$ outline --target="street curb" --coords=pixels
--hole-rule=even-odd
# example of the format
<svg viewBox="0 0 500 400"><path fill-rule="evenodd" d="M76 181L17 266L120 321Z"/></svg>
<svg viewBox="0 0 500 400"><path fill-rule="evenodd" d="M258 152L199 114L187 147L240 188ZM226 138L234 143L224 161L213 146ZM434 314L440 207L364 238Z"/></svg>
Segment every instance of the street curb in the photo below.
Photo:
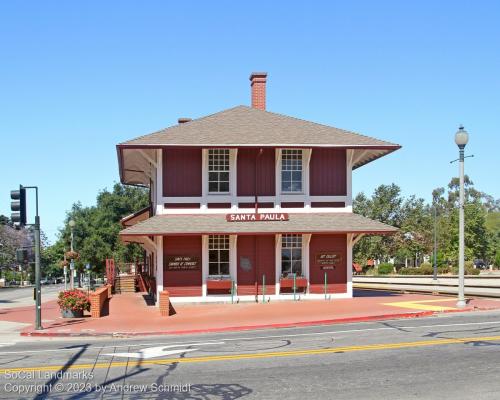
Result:
<svg viewBox="0 0 500 400"><path fill-rule="evenodd" d="M253 330L302 327L320 325L331 325L347 323L366 322L370 322L394 319L400 319L419 318L450 313L493 310L497 308L469 308L465 309L437 311L426 311L368 316L352 317L333 319L310 321L304 321L284 323L238 326L198 329L149 332L109 332L95 333L47 332L39 331L21 332L19 336L30 337L122 337L149 336L172 335L198 334L205 333L230 332L248 331Z"/></svg>

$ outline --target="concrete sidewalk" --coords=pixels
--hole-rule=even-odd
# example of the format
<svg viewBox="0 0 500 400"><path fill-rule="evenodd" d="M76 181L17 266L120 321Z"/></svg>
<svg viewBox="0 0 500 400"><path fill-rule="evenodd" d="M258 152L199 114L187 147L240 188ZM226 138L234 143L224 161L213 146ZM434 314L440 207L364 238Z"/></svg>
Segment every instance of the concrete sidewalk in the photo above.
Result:
<svg viewBox="0 0 500 400"><path fill-rule="evenodd" d="M19 331L22 335L39 336L85 336L122 335L126 336L143 335L175 334L242 330L328 324L426 316L444 312L462 312L466 311L500 309L500 300L492 299L471 299L466 309L462 310L455 308L456 298L440 296L367 291L356 291L354 299L291 301L283 301L260 304L253 303L223 304L175 305L175 314L168 317L161 317L158 307L148 305L142 293L114 295L109 304L109 315L101 318L92 318L88 315L83 318L69 319L61 318L59 309L55 301L44 304L42 316L44 331L35 331L32 324ZM0 320L33 324L34 318L34 306L0 310Z"/></svg>

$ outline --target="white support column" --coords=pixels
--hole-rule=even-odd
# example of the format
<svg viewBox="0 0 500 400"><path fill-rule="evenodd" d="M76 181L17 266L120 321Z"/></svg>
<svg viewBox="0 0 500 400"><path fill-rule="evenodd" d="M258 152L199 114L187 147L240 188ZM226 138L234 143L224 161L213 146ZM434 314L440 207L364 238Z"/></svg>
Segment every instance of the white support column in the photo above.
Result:
<svg viewBox="0 0 500 400"><path fill-rule="evenodd" d="M230 149L230 163L229 182L230 186L231 204L232 211L236 211L238 207L237 188L237 155L238 149Z"/></svg>
<svg viewBox="0 0 500 400"><path fill-rule="evenodd" d="M275 237L275 294L278 295L280 294L280 288L281 266L281 234L276 234Z"/></svg>
<svg viewBox="0 0 500 400"><path fill-rule="evenodd" d="M302 263L304 270L304 276L307 280L307 288L306 292L308 295L309 291L309 286L310 268L309 245L311 237L311 234L303 234L302 237Z"/></svg>
<svg viewBox="0 0 500 400"><path fill-rule="evenodd" d="M160 294L163 290L163 270L164 266L163 259L163 236L156 236L156 272L157 294L156 292L157 306L159 307Z"/></svg>
<svg viewBox="0 0 500 400"><path fill-rule="evenodd" d="M202 296L205 297L207 296L207 282L209 270L208 265L208 235L202 235Z"/></svg>
<svg viewBox="0 0 500 400"><path fill-rule="evenodd" d="M279 210L281 208L280 203L281 205L281 149L277 148L275 150L275 208Z"/></svg>
<svg viewBox="0 0 500 400"><path fill-rule="evenodd" d="M159 215L163 214L164 207L163 200L163 163L162 159L163 153L162 148L157 151L157 159L158 159L156 171L156 196L155 203L156 214Z"/></svg>
<svg viewBox="0 0 500 400"><path fill-rule="evenodd" d="M312 154L312 149L303 149L303 180L305 200L304 203L304 208L309 209L311 208L310 191L310 172L309 167Z"/></svg>
<svg viewBox="0 0 500 400"><path fill-rule="evenodd" d="M208 150L206 149L202 149L202 195L200 205L201 210L205 210L209 207L207 207L208 200L207 202L208 192Z"/></svg>
<svg viewBox="0 0 500 400"><path fill-rule="evenodd" d="M230 238L230 244L229 242L230 248L229 258L230 264L230 271L231 279L234 281L235 289L237 288L237 239L237 235L230 235L229 240Z"/></svg>
<svg viewBox="0 0 500 400"><path fill-rule="evenodd" d="M347 247L346 251L347 265L347 293L348 297L352 297L353 295L352 278L352 256L353 238L353 234L347 234Z"/></svg>

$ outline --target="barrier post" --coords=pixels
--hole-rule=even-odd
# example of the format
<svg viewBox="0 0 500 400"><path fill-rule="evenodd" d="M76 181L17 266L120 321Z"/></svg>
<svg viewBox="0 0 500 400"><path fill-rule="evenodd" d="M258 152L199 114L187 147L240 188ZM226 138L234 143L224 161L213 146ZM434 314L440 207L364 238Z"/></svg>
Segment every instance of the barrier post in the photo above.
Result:
<svg viewBox="0 0 500 400"><path fill-rule="evenodd" d="M264 273L262 280L263 278L263 289L262 302L265 303L266 286L265 274Z"/></svg>
<svg viewBox="0 0 500 400"><path fill-rule="evenodd" d="M293 274L293 298L295 302L296 299L296 274Z"/></svg>
<svg viewBox="0 0 500 400"><path fill-rule="evenodd" d="M327 300L327 272L325 272L324 275L324 292L325 300Z"/></svg>

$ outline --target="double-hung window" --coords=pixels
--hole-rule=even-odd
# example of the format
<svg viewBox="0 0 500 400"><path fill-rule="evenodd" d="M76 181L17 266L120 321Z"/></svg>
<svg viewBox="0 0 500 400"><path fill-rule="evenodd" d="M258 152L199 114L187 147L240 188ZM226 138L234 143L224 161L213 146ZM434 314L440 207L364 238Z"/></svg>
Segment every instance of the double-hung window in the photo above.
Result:
<svg viewBox="0 0 500 400"><path fill-rule="evenodd" d="M212 276L230 275L229 264L229 235L209 235L208 241L209 243L209 275Z"/></svg>
<svg viewBox="0 0 500 400"><path fill-rule="evenodd" d="M298 149L283 149L281 155L281 191L284 193L301 193L303 190L303 157L302 150Z"/></svg>
<svg viewBox="0 0 500 400"><path fill-rule="evenodd" d="M286 234L282 235L281 254L281 271L283 278L295 274L295 276L302 276L302 235L292 234Z"/></svg>
<svg viewBox="0 0 500 400"><path fill-rule="evenodd" d="M208 187L209 193L229 193L229 182L230 160L230 149L208 149Z"/></svg>

